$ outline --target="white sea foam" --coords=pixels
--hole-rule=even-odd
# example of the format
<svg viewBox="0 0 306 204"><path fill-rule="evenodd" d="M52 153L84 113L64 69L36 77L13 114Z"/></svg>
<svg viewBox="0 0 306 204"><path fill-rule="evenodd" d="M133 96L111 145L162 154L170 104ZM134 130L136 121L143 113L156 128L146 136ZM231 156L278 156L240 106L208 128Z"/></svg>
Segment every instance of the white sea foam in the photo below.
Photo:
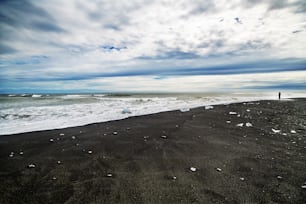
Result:
<svg viewBox="0 0 306 204"><path fill-rule="evenodd" d="M244 96L218 95L208 96L155 96L122 96L118 97L114 96L98 95L53 95L47 96L37 95L35 99L32 94L32 97L17 97L13 100L0 100L0 135L12 134L26 132L42 130L54 129L84 125L97 122L102 122L121 119L133 116L143 115L173 110L189 109L201 106L206 106L220 104L226 104L236 102L241 102L277 98L274 96L252 96L248 95ZM129 110L127 114L124 110Z"/></svg>

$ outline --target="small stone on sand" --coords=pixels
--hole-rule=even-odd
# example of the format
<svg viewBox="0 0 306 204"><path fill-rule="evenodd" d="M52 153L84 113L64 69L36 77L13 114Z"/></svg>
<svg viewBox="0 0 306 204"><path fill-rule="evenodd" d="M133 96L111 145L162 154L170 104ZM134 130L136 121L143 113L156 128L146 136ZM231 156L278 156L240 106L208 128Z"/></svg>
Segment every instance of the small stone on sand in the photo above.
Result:
<svg viewBox="0 0 306 204"><path fill-rule="evenodd" d="M175 176L173 176L172 179L175 180L178 178Z"/></svg>
<svg viewBox="0 0 306 204"><path fill-rule="evenodd" d="M23 151L20 151L19 154L22 155L24 154Z"/></svg>
<svg viewBox="0 0 306 204"><path fill-rule="evenodd" d="M193 173L194 172L198 170L194 167L190 167L190 169Z"/></svg>
<svg viewBox="0 0 306 204"><path fill-rule="evenodd" d="M191 110L188 108L183 108L179 110L182 112L187 112Z"/></svg>
<svg viewBox="0 0 306 204"><path fill-rule="evenodd" d="M296 131L295 130L291 130L290 133L295 134L296 134Z"/></svg>
<svg viewBox="0 0 306 204"><path fill-rule="evenodd" d="M241 178L240 176L240 180L243 181L246 179L242 177Z"/></svg>
<svg viewBox="0 0 306 204"><path fill-rule="evenodd" d="M245 125L242 123L240 123L235 126L239 127L243 127Z"/></svg>
<svg viewBox="0 0 306 204"><path fill-rule="evenodd" d="M246 127L250 127L254 126L250 123L246 123L246 125L245 123Z"/></svg>
<svg viewBox="0 0 306 204"><path fill-rule="evenodd" d="M77 138L74 136L70 137L74 140Z"/></svg>
<svg viewBox="0 0 306 204"><path fill-rule="evenodd" d="M237 112L229 112L229 115L237 115Z"/></svg>
<svg viewBox="0 0 306 204"><path fill-rule="evenodd" d="M117 135L119 133L115 131L114 133L113 131L113 135Z"/></svg>
<svg viewBox="0 0 306 204"><path fill-rule="evenodd" d="M205 110L213 109L215 107L208 105L210 106L205 106Z"/></svg>
<svg viewBox="0 0 306 204"><path fill-rule="evenodd" d="M57 164L61 164L61 161L57 161Z"/></svg>
<svg viewBox="0 0 306 204"><path fill-rule="evenodd" d="M166 139L167 139L167 136L166 135L162 135L161 138Z"/></svg>
<svg viewBox="0 0 306 204"><path fill-rule="evenodd" d="M54 142L54 139L51 138L49 141L52 142Z"/></svg>
<svg viewBox="0 0 306 204"><path fill-rule="evenodd" d="M107 177L112 177L112 175L113 174L109 173L108 172Z"/></svg>
<svg viewBox="0 0 306 204"><path fill-rule="evenodd" d="M28 168L35 168L36 167L35 164L30 164L29 163Z"/></svg>
<svg viewBox="0 0 306 204"><path fill-rule="evenodd" d="M272 128L273 133L280 133L281 130L274 129Z"/></svg>
<svg viewBox="0 0 306 204"><path fill-rule="evenodd" d="M62 136L66 135L63 133L58 134L61 136Z"/></svg>
<svg viewBox="0 0 306 204"><path fill-rule="evenodd" d="M277 176L277 179L282 179L284 177L281 176Z"/></svg>
<svg viewBox="0 0 306 204"><path fill-rule="evenodd" d="M228 124L232 122L230 121L226 121L227 124L228 122Z"/></svg>
<svg viewBox="0 0 306 204"><path fill-rule="evenodd" d="M92 151L90 150L89 149L88 154L92 154Z"/></svg>
<svg viewBox="0 0 306 204"><path fill-rule="evenodd" d="M223 170L220 168L216 168L217 171L220 172Z"/></svg>
<svg viewBox="0 0 306 204"><path fill-rule="evenodd" d="M304 183L301 187L302 189L306 189L306 182L304 182Z"/></svg>
<svg viewBox="0 0 306 204"><path fill-rule="evenodd" d="M55 177L53 177L52 180L57 180L57 178Z"/></svg>

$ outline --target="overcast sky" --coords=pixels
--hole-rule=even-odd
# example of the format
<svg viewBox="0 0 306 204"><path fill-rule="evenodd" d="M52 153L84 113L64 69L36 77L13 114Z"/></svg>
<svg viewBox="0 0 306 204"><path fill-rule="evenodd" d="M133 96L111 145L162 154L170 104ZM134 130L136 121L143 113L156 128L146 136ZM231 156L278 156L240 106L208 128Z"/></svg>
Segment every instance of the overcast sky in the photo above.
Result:
<svg viewBox="0 0 306 204"><path fill-rule="evenodd" d="M155 0L93 0L89 1L83 0L0 0L0 93L45 92L198 92L251 90L252 89L290 90L306 90L306 0Z"/></svg>

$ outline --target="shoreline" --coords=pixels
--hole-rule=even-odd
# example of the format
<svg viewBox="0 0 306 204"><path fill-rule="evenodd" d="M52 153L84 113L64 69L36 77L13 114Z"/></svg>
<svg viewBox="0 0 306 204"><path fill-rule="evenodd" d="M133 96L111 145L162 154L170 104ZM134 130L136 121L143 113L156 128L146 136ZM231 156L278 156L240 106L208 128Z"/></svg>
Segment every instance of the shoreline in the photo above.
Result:
<svg viewBox="0 0 306 204"><path fill-rule="evenodd" d="M30 131L20 132L5 134L7 133L2 134L0 131L0 137L3 136L13 136L21 134L39 132L44 131L48 131L64 129L78 127L87 126L87 125L103 123L114 121L118 121L127 119L135 117L150 115L155 114L159 114L165 112L181 111L179 110L181 109L173 109L171 110L163 111L146 114L134 115L125 117L120 119L101 121L87 123L79 125L69 125L65 127L54 128L50 129L49 128L45 129L41 129ZM213 103L189 108L187 107L185 108L191 109L189 110L200 108L205 108L205 106L218 106L234 104L240 103L257 102L269 100L273 101L279 99L270 100L272 99L262 99L258 100L254 99L256 100L246 100L248 101L243 100L239 101L224 103L225 102L217 103ZM299 99L304 99L302 98L285 98L280 101L283 101Z"/></svg>
<svg viewBox="0 0 306 204"><path fill-rule="evenodd" d="M306 199L306 190L301 187L306 181L306 115L305 98L290 100L268 100L216 105L211 109L205 109L205 106L191 109L187 112L171 111L139 116L135 116L124 119L61 129L39 131L0 136L0 203L39 203L47 200L51 203L190 203L303 203Z"/></svg>

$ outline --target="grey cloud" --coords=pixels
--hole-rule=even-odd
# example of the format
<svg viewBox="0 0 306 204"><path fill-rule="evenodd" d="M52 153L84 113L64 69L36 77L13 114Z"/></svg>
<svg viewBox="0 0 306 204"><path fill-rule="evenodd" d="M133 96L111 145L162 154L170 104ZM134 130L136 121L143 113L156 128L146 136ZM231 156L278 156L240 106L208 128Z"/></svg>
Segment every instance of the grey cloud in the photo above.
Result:
<svg viewBox="0 0 306 204"><path fill-rule="evenodd" d="M48 31L54 32L63 31L63 29L56 25L56 21L50 16L48 12L34 5L31 1L25 0L21 1L15 0L6 0L0 2L1 6L0 7L0 20L1 18L0 24L1 28L5 26L14 27L21 27L50 32Z"/></svg>
<svg viewBox="0 0 306 204"><path fill-rule="evenodd" d="M163 53L156 56L144 56L138 57L138 59L145 60L162 60L167 59L165 60L174 59L182 60L187 59L195 59L200 57L200 56L192 52L186 52L178 50L172 50L174 51L163 52Z"/></svg>
<svg viewBox="0 0 306 204"><path fill-rule="evenodd" d="M3 44L0 44L0 54L10 54L16 52L16 50L10 47Z"/></svg>

